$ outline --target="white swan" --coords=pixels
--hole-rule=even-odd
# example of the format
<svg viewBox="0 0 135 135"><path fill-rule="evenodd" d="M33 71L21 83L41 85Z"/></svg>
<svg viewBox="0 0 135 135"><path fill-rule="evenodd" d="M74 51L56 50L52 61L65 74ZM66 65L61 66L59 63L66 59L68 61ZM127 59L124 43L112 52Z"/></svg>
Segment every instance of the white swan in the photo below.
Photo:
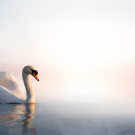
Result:
<svg viewBox="0 0 135 135"><path fill-rule="evenodd" d="M35 103L35 98L33 89L29 78L29 74L33 76L38 82L39 80L37 76L38 72L35 70L33 66L25 66L22 71L22 75L24 83L26 90L27 98L24 94L21 88L18 84L16 80L13 76L13 75L7 72L0 72L0 103Z"/></svg>

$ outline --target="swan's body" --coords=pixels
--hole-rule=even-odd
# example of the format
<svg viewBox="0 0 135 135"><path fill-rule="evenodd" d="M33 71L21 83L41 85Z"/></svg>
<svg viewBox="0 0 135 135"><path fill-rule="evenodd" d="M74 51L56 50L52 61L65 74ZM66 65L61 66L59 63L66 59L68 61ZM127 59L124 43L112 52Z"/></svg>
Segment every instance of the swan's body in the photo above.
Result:
<svg viewBox="0 0 135 135"><path fill-rule="evenodd" d="M36 75L38 74L36 70L35 71L34 67L30 66L27 66L23 68L22 75L24 83L26 90L27 98L24 94L21 88L14 77L13 76L13 75L7 72L0 72L0 103L35 103L35 98L33 89L31 83L30 84L29 74L33 75L38 81L38 79Z"/></svg>

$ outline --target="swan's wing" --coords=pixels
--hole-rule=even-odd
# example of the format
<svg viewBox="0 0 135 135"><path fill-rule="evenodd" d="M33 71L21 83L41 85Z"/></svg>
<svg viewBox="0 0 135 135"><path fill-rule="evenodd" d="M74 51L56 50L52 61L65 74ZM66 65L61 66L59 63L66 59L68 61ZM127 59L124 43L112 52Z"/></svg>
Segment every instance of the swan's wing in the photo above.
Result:
<svg viewBox="0 0 135 135"><path fill-rule="evenodd" d="M13 94L8 90L5 88L1 86L0 87L0 103L24 103L24 100L19 98Z"/></svg>
<svg viewBox="0 0 135 135"><path fill-rule="evenodd" d="M19 98L20 99L25 99L25 98L24 94L16 80L13 76L13 75L8 72L0 72L0 85L3 89L4 87L6 91L7 89L10 93L11 94L12 94ZM0 98L1 96L1 92L4 90L0 91Z"/></svg>

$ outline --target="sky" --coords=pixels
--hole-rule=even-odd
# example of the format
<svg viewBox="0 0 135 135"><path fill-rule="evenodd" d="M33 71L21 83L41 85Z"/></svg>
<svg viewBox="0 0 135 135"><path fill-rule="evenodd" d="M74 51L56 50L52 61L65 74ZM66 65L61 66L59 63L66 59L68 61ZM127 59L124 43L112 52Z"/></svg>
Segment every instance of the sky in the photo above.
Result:
<svg viewBox="0 0 135 135"><path fill-rule="evenodd" d="M62 102L78 103L79 102L84 103L103 102L107 103L112 102L135 102L135 37L135 1L133 0L86 0L37 0L0 0L0 57L0 71L7 71L14 75L21 87L25 91L22 79L22 68L27 65L33 65L38 72L40 81L38 82L31 77L31 81L35 92L36 102L49 102L53 101Z"/></svg>

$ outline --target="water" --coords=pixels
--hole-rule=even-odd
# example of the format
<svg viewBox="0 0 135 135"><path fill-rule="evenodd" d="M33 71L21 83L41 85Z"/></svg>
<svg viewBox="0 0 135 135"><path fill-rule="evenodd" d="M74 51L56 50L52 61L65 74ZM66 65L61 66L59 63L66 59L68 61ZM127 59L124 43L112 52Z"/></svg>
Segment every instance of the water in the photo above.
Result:
<svg viewBox="0 0 135 135"><path fill-rule="evenodd" d="M0 135L135 135L135 111L134 106L115 105L111 104L112 105L90 104L55 104L0 104Z"/></svg>

